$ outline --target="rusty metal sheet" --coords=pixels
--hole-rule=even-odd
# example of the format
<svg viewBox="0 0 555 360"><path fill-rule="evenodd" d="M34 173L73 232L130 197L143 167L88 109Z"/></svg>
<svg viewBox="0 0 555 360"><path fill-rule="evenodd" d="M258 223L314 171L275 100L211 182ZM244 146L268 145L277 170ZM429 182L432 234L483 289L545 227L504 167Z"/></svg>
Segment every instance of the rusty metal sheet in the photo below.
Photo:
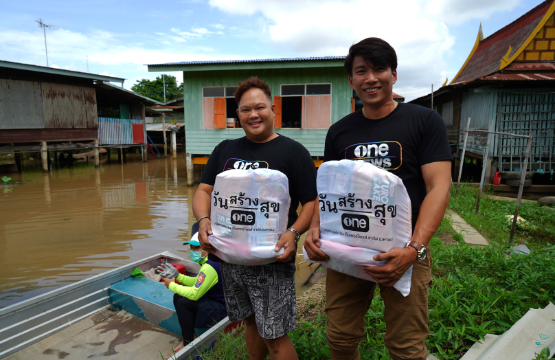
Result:
<svg viewBox="0 0 555 360"><path fill-rule="evenodd" d="M96 111L96 99L94 89L70 85L42 83L43 107L46 128L97 128Z"/></svg>
<svg viewBox="0 0 555 360"><path fill-rule="evenodd" d="M36 82L4 79L0 79L0 129L31 129L44 128L45 124L42 109L42 97L40 83Z"/></svg>
<svg viewBox="0 0 555 360"><path fill-rule="evenodd" d="M98 116L96 94L96 89L92 88L83 88L84 100L84 104L86 111L85 128L98 128Z"/></svg>

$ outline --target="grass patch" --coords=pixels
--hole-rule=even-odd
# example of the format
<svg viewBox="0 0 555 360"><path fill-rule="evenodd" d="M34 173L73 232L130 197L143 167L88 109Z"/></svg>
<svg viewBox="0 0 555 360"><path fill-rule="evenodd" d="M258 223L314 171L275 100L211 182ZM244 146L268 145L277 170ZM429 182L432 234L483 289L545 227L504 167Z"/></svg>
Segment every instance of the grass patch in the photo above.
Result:
<svg viewBox="0 0 555 360"><path fill-rule="evenodd" d="M516 203L511 201L497 201L482 195L479 215L475 213L476 201L478 192L477 188L461 184L458 195L455 195L455 187L452 188L451 197L449 207L458 213L468 223L489 240L504 244L508 243L512 222L506 219L506 215L513 215ZM527 220L528 226L517 226L517 230L515 234L515 241L517 244L519 239L524 239L527 243L540 245L546 242L555 243L555 207L540 206L537 202L531 203L526 202L520 204L519 216ZM492 192L484 191L483 195L493 194Z"/></svg>
<svg viewBox="0 0 555 360"><path fill-rule="evenodd" d="M507 244L510 232L510 223L506 220L505 215L514 213L515 202L495 201L484 197L479 215L474 214L477 189L462 186L457 197L452 194L450 206L489 240L492 245L485 247L473 247L464 243L460 234L454 231L448 219L443 220L431 242L431 246L434 258L429 302L430 334L426 341L428 351L441 359L460 359L476 341L484 338L487 333L502 335L531 308L543 308L555 299L555 245L555 209L543 207L533 203L521 204L520 215L530 222L531 227L518 229L516 236L528 240L532 252L528 255L509 254L511 246ZM309 317L300 317L295 330L289 334L300 359L321 359L330 358L326 338L326 321L323 302L315 301L316 305ZM382 360L390 359L384 343L385 323L383 319L384 306L378 290L365 319L367 337L360 345L361 359ZM215 350L203 359L247 359L246 346L242 337L223 335ZM320 297L325 289L321 286L307 291L318 291ZM320 299L315 295L306 294L313 299ZM539 353L537 359L544 359Z"/></svg>

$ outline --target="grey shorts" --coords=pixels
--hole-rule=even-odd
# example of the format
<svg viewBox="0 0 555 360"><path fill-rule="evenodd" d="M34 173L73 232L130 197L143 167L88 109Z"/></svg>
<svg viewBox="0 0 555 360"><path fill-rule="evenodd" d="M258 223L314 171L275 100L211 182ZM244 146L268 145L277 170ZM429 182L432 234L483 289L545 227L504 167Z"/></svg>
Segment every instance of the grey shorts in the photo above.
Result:
<svg viewBox="0 0 555 360"><path fill-rule="evenodd" d="M291 263L276 262L267 265L253 266L237 265L221 262L221 271L223 278L223 286L229 319L233 322L244 319L254 314L260 337L267 339L275 339L287 334L295 328L296 316L295 265Z"/></svg>

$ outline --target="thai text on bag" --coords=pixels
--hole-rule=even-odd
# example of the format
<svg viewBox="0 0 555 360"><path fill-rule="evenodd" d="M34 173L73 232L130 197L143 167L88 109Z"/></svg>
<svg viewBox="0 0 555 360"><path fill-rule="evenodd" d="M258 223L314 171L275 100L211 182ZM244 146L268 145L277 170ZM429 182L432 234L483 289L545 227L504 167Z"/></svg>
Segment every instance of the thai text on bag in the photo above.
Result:
<svg viewBox="0 0 555 360"><path fill-rule="evenodd" d="M216 178L211 201L211 218L213 235L209 237L209 241L217 249L216 255L228 263L247 265L259 265L271 263L277 257L283 253L283 248L276 252L275 246L280 236L287 230L288 214L290 203L288 179L284 174L277 170L265 169L249 169L245 170L230 170L220 173Z"/></svg>

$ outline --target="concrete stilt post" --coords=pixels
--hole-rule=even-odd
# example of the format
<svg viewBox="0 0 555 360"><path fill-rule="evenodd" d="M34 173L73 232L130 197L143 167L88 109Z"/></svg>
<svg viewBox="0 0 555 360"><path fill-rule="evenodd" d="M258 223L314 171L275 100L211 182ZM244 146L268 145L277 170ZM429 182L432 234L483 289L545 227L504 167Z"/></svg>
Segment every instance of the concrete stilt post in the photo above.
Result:
<svg viewBox="0 0 555 360"><path fill-rule="evenodd" d="M192 159L192 154L188 153L186 153L186 158L187 178L187 185L189 186L193 186L194 180L194 167Z"/></svg>
<svg viewBox="0 0 555 360"><path fill-rule="evenodd" d="M174 131L172 131L171 137L172 153L174 158L178 157L177 156L176 143L176 132Z"/></svg>
<svg viewBox="0 0 555 360"><path fill-rule="evenodd" d="M48 153L47 142L45 141L44 140L41 144L41 156L42 162L43 172L47 172L49 171L48 162Z"/></svg>
<svg viewBox="0 0 555 360"><path fill-rule="evenodd" d="M99 156L100 158L99 151L99 145L98 140L95 140L94 143L94 159L95 167L99 167L100 163L100 161Z"/></svg>

